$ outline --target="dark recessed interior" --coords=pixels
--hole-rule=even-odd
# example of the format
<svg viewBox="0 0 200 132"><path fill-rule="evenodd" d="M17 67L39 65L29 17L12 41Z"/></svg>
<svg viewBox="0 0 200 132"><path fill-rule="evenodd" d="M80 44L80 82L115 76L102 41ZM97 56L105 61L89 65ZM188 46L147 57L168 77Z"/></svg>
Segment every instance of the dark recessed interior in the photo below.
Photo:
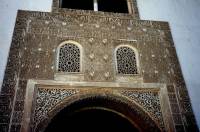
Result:
<svg viewBox="0 0 200 132"><path fill-rule="evenodd" d="M60 7L63 8L76 9L89 10L93 10L93 0L61 0L60 3L61 1Z"/></svg>
<svg viewBox="0 0 200 132"><path fill-rule="evenodd" d="M126 0L98 0L98 10L101 11L109 12L122 13L128 13L128 9L127 2Z"/></svg>
<svg viewBox="0 0 200 132"><path fill-rule="evenodd" d="M63 110L54 117L51 122L46 129L45 132L65 132L65 131L69 132L71 131L76 132L80 131L87 132L104 132L108 131L127 132L138 132L137 128L136 128L125 118L113 112L105 110L99 109L85 109L87 110L82 110L70 113L66 112L68 111Z"/></svg>
<svg viewBox="0 0 200 132"><path fill-rule="evenodd" d="M117 13L128 13L128 9L127 2L126 0L97 0L98 6L98 11L112 12ZM94 10L93 3L94 3L93 0L60 0L60 7L63 8L75 9L88 10Z"/></svg>

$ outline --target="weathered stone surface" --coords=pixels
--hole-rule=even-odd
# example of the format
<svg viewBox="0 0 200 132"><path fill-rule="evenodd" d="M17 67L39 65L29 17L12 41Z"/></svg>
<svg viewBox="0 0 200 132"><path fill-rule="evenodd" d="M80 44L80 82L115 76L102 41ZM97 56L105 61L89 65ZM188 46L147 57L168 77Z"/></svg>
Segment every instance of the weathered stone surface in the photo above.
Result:
<svg viewBox="0 0 200 132"><path fill-rule="evenodd" d="M19 11L17 17L5 75L0 96L0 131L7 132L8 128L12 131L20 131L23 120L25 97L27 93L27 86L28 80L52 80L63 81L82 82L100 82L103 86L105 82L113 82L117 88L120 82L129 83L131 87L145 84L151 86L152 83L164 84L167 88L166 95L170 103L170 113L169 118L173 118L175 131L198 131L195 121L190 101L178 61L168 22L162 22L139 20L139 16L136 1L127 1L132 3L132 14L112 13L77 10L63 9L59 9L59 0L53 0L52 10L54 11L50 13L45 12ZM80 44L82 54L80 55L81 59L81 74L65 73L60 74L57 70L58 56L58 46L64 41L74 41ZM115 50L119 45L124 45L135 48L137 53L138 69L138 74L126 76L117 73ZM164 104L163 106L168 106Z"/></svg>

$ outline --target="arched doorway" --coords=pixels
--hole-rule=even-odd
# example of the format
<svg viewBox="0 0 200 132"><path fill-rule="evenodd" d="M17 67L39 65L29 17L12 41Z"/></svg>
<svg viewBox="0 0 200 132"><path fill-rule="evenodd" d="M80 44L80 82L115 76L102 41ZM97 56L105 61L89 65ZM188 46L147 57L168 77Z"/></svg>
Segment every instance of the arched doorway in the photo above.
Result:
<svg viewBox="0 0 200 132"><path fill-rule="evenodd" d="M128 100L114 96L100 96L94 95L96 96L85 96L78 99L67 105L66 106L64 102L56 109L49 114L49 120L42 122L37 126L36 131L52 132L55 131L76 131L80 130L89 132L92 131L116 131L137 132L141 131L156 132L161 130L153 120L149 116L149 115L138 106L132 102L129 102Z"/></svg>
<svg viewBox="0 0 200 132"><path fill-rule="evenodd" d="M104 131L116 131L135 132L139 132L139 131L130 121L116 113L112 111L99 108L84 108L77 111L71 112L73 113L68 113L66 109L63 110L54 117L51 122L45 130L45 132L65 131L68 130L69 132L72 131L76 132L77 131L90 132L99 131L103 132Z"/></svg>

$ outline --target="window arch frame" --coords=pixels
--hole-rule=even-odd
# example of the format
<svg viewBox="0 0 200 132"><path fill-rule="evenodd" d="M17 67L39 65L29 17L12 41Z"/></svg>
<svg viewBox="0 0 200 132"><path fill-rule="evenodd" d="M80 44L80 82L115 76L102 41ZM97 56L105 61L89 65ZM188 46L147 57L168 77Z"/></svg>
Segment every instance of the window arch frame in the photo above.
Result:
<svg viewBox="0 0 200 132"><path fill-rule="evenodd" d="M57 47L56 52L57 52L56 55L56 72L59 73L73 74L74 73L82 73L83 68L82 63L83 48L82 48L81 44L75 41L71 40L66 40L68 41L64 41L60 43ZM60 54L60 49L63 45L67 45L65 44L72 44L78 47L80 52L80 60L79 64L80 62L79 68L79 72L72 72L62 71L58 71L59 67L59 63L60 59L59 60Z"/></svg>
<svg viewBox="0 0 200 132"><path fill-rule="evenodd" d="M125 0L127 4L127 6L128 12L124 14L134 14L137 18L138 16L138 11L137 4L136 0L131 1L133 0ZM52 10L53 8L53 12L54 11L59 8L63 9L65 8L62 8L62 0L53 0L52 8L53 6ZM101 11L99 10L98 9L98 2L97 4L98 0L93 0L93 11ZM74 9L77 10L84 10L82 9ZM120 13L119 11L118 13Z"/></svg>
<svg viewBox="0 0 200 132"><path fill-rule="evenodd" d="M139 59L139 55L138 50L134 47L127 44L120 44L122 45L118 45L115 49L114 51L114 55L115 59L114 58L115 62L115 70L117 75L129 76L132 75L130 76L135 76L140 75ZM122 47L128 47L129 48L134 52L136 60L135 58L136 63L137 73L138 74L123 74L118 72L118 67L117 54L117 50Z"/></svg>

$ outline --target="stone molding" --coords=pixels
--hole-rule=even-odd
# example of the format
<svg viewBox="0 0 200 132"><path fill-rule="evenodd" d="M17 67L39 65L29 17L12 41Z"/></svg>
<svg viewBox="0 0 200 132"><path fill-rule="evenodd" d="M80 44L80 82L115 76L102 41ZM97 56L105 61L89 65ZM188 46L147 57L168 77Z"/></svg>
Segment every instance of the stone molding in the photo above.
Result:
<svg viewBox="0 0 200 132"><path fill-rule="evenodd" d="M102 82L67 82L63 81L43 80L29 80L28 82L25 103L24 109L25 113L23 120L23 124L22 129L23 132L30 130L35 132L38 124L44 119L47 120L51 114L49 114L53 111L58 111L64 107L60 108L58 106L64 102L69 102L81 98L81 96L87 97L94 96L106 96L113 95L123 99L133 102L128 104L131 106L136 104L144 110L159 127L161 130L165 131L174 130L173 122L171 125L170 123L172 119L168 117L170 117L171 112L162 112L166 109L169 109L169 102L166 91L166 87L165 84L160 84L156 83L148 84L143 83L139 84L133 83L124 83ZM168 108L163 108L167 106ZM55 108L58 107L58 110Z"/></svg>

